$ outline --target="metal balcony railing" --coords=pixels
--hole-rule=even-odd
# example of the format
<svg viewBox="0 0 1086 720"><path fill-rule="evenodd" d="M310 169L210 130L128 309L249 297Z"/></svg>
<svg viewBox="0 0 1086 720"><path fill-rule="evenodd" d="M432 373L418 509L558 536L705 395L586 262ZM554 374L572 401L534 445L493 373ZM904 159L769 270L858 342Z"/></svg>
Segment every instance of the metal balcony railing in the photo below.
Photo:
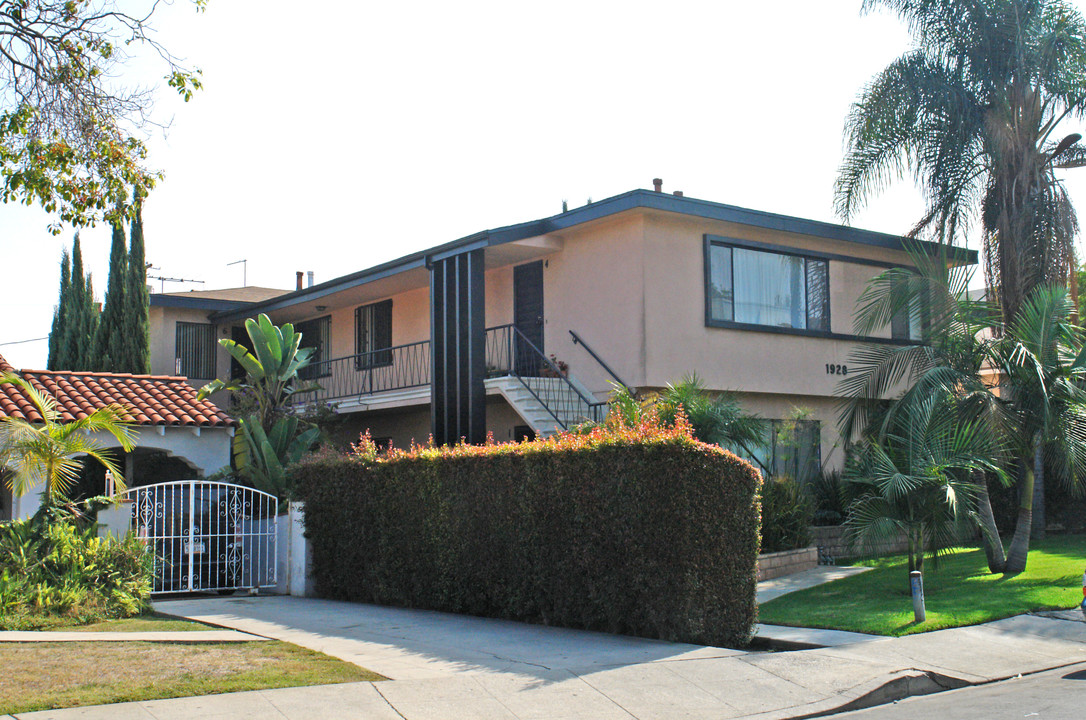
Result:
<svg viewBox="0 0 1086 720"><path fill-rule="evenodd" d="M319 389L298 395L299 400L306 402L327 402L388 391L428 386L431 380L430 341L422 341L369 352L322 361L312 364L301 373L302 379L318 383Z"/></svg>
<svg viewBox="0 0 1086 720"><path fill-rule="evenodd" d="M485 344L486 377L516 377L563 429L588 420L599 421L606 415L606 403L596 402L575 387L553 361L545 355L514 325L505 325L487 329ZM296 396L300 402L328 402L392 391L428 386L431 382L431 344L429 340L313 363L300 374L303 380L317 382L319 388Z"/></svg>

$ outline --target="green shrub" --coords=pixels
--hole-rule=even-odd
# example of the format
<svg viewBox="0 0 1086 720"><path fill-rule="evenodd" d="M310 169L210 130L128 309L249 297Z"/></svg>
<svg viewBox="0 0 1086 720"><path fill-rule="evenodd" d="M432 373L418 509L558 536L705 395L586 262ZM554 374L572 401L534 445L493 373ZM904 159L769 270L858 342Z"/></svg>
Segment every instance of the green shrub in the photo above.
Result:
<svg viewBox="0 0 1086 720"><path fill-rule="evenodd" d="M862 494L862 486L844 480L840 471L821 472L811 479L805 486L812 500L813 505L812 526L836 526L843 525L848 515L848 510L852 502Z"/></svg>
<svg viewBox="0 0 1086 720"><path fill-rule="evenodd" d="M768 553L807 547L811 541L810 527L812 515L812 504L810 498L795 481L785 480L771 480L764 483L761 492L762 526L761 552Z"/></svg>
<svg viewBox="0 0 1086 720"><path fill-rule="evenodd" d="M123 541L110 537L98 538L93 527L83 529L69 521L52 521L39 517L0 525L0 629L33 629L65 620L82 623L139 614L149 609L153 558L140 541L130 534Z"/></svg>
<svg viewBox="0 0 1086 720"><path fill-rule="evenodd" d="M748 643L755 616L754 600L758 513L755 497L760 476L749 464L719 448L694 441L685 420L668 429L648 419L633 428L616 421L580 435L566 434L528 443L394 451L379 459L367 439L349 455L321 452L294 468L301 497L306 502L306 533L312 543L317 591L325 597L431 609L706 644L740 646Z"/></svg>

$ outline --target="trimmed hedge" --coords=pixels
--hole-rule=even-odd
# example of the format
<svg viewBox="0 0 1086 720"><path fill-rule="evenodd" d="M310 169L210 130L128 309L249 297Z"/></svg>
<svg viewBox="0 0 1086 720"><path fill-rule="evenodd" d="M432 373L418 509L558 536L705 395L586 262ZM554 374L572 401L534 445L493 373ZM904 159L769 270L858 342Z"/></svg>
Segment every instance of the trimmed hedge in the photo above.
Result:
<svg viewBox="0 0 1086 720"><path fill-rule="evenodd" d="M379 459L368 436L347 455L319 453L294 469L300 496L306 503L306 534L312 543L316 589L324 597L447 611L713 645L742 646L749 642L756 615L755 596L759 517L756 496L761 476L746 462L721 449L694 441L684 421L665 429L650 420L634 428L612 423L582 435L566 434L527 443L392 451Z"/></svg>
<svg viewBox="0 0 1086 720"><path fill-rule="evenodd" d="M760 497L762 517L762 529L761 552L770 553L809 547L811 540L812 502L803 488L793 480L769 480L763 484Z"/></svg>

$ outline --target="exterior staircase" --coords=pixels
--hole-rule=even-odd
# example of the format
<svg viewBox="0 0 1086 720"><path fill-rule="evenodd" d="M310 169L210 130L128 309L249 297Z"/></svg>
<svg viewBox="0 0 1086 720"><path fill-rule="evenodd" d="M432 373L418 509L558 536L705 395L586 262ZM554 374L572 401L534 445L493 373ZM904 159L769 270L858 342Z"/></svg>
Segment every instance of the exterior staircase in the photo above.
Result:
<svg viewBox="0 0 1086 720"><path fill-rule="evenodd" d="M503 376L485 380L488 394L495 393L502 395L539 437L546 437L589 420L600 419L600 406L587 403L565 378Z"/></svg>

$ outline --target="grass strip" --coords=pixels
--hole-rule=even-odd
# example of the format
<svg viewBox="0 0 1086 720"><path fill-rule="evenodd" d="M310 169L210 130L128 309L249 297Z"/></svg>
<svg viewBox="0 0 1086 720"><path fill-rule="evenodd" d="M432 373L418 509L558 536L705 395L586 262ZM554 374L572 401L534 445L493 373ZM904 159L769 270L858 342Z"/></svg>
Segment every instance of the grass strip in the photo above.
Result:
<svg viewBox="0 0 1086 720"><path fill-rule="evenodd" d="M279 641L175 644L136 642L69 643L55 642L0 644L0 715L81 706L321 684L383 680L380 675L320 653Z"/></svg>
<svg viewBox="0 0 1086 720"><path fill-rule="evenodd" d="M926 561L924 575L926 622L914 623L906 560L900 556L872 561L871 571L779 597L762 605L759 610L759 621L768 624L831 629L894 636L979 624L1032 611L1074 608L1080 603L1083 571L1086 567L1086 535L1053 536L1032 544L1026 571L1016 576L989 574L983 550L958 549L940 558L937 564Z"/></svg>
<svg viewBox="0 0 1086 720"><path fill-rule="evenodd" d="M190 621L162 615L153 614L121 619L108 620L87 624L74 624L70 625L56 624L42 629L46 631L71 632L166 632L189 631L204 631L221 630L221 628L194 621Z"/></svg>

